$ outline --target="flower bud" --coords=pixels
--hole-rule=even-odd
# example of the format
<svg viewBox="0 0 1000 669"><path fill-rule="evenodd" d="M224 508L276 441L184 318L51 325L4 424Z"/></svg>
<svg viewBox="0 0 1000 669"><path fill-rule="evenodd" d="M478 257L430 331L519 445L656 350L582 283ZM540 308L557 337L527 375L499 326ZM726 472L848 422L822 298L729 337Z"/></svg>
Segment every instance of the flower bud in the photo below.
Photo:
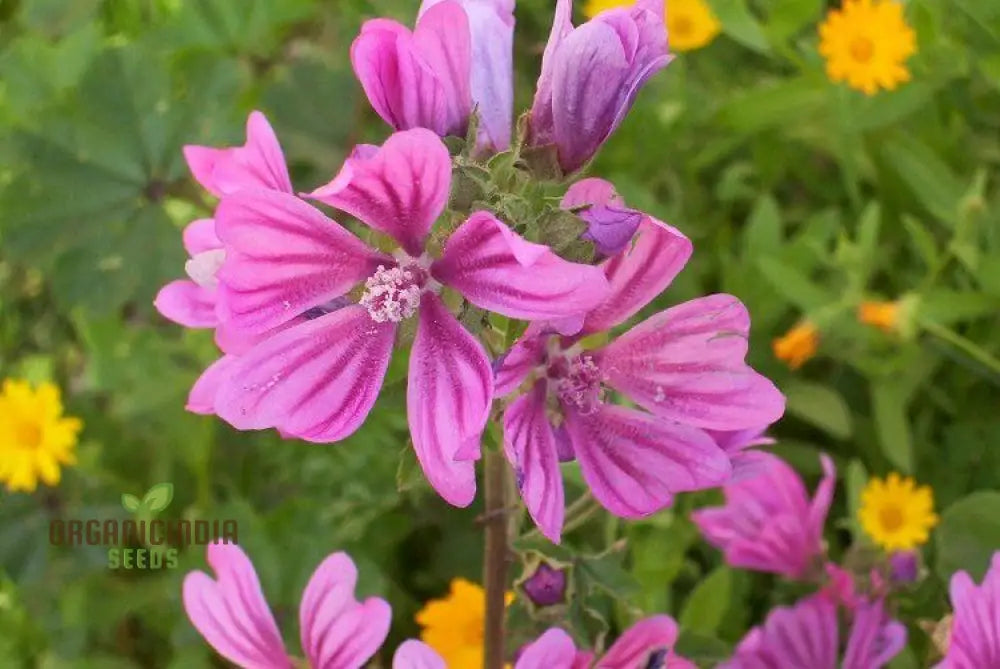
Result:
<svg viewBox="0 0 1000 669"><path fill-rule="evenodd" d="M537 564L534 572L520 584L521 588L532 603L538 607L547 607L566 602L567 576L565 570L552 567L546 562L542 561Z"/></svg>

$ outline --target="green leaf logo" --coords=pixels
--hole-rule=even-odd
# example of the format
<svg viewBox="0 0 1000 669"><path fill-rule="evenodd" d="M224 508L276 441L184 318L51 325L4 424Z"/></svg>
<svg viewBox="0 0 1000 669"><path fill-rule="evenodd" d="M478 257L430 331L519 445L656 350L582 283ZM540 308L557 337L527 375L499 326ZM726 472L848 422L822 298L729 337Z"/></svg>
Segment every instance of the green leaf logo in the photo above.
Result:
<svg viewBox="0 0 1000 669"><path fill-rule="evenodd" d="M124 509L130 513L134 513L140 509L141 501L134 495L124 493L121 497L121 503Z"/></svg>
<svg viewBox="0 0 1000 669"><path fill-rule="evenodd" d="M142 503L149 511L155 513L163 510L167 508L172 500L173 496L173 484L168 482L164 482L152 486L143 498Z"/></svg>

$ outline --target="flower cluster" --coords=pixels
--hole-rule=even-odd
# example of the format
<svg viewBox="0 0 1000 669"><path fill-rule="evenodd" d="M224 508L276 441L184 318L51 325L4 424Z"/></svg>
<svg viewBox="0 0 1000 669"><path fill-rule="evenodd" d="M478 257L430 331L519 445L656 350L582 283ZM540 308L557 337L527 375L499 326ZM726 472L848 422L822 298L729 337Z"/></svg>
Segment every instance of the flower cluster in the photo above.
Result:
<svg viewBox="0 0 1000 669"><path fill-rule="evenodd" d="M365 23L351 50L352 65L375 111L396 131L380 146L356 146L335 178L307 194L295 195L278 139L261 112L250 114L245 146L224 149L190 146L184 151L193 175L219 202L212 218L193 222L184 232L188 279L166 285L155 302L163 315L185 326L214 329L221 356L196 382L187 405L194 412L217 415L240 430L275 428L285 437L327 444L346 438L362 424L378 397L394 348L410 347L406 412L414 449L428 481L446 501L461 507L472 503L482 434L495 406L503 409L504 447L530 513L547 537L559 541L564 510L559 461L576 459L597 500L624 518L646 515L669 505L674 493L716 486L729 480L743 448L783 414L784 398L774 385L745 364L750 316L736 297L716 294L662 310L599 349L586 345L595 336L627 323L665 289L691 256L692 244L680 231L626 204L610 183L599 179L576 180L554 205L550 190L577 176L625 117L643 83L669 63L662 0L640 0L573 27L570 0L559 0L532 107L514 133L511 111L513 0L443 0L423 3L413 29L382 18ZM312 204L318 202L357 220L345 227ZM569 244L544 243L565 228L578 237ZM627 397L638 409L612 402L614 392ZM495 347L495 340L514 343L510 350Z"/></svg>
<svg viewBox="0 0 1000 669"><path fill-rule="evenodd" d="M210 544L207 558L216 578L199 571L188 573L183 582L183 602L188 618L201 635L221 656L241 667L257 669L291 669L301 662L288 655L279 628L265 598L254 566L240 547L230 544ZM318 669L360 669L376 654L388 635L392 610L386 601L375 596L359 603L354 594L359 572L348 554L340 552L328 556L315 570L303 592L299 612L301 646L309 666ZM669 616L646 617L624 632L596 663L593 652L578 649L569 635L560 628L551 628L521 650L513 669L582 669L588 667L669 667L673 669L694 669L695 665L673 653L678 634L677 625ZM443 635L424 638L446 649L446 659L428 643L410 639L399 646L392 659L392 669L471 669L482 665L482 592L473 585L460 581L461 601L430 604L423 614L430 619L439 618L435 606L445 615ZM469 643L455 632L468 626L478 638Z"/></svg>

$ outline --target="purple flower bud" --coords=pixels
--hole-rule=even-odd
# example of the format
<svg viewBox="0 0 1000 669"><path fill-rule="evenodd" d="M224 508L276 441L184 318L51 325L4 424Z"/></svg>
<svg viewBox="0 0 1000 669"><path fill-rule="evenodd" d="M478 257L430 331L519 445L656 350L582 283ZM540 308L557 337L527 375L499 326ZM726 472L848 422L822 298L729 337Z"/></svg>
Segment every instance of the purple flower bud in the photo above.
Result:
<svg viewBox="0 0 1000 669"><path fill-rule="evenodd" d="M581 237L593 242L598 252L605 256L616 255L626 248L643 218L642 212L627 207L610 182L595 177L579 181L569 188L560 205L565 209L585 207L578 212L578 216L587 223L588 229Z"/></svg>
<svg viewBox="0 0 1000 669"><path fill-rule="evenodd" d="M914 583L918 580L919 574L919 557L916 551L899 551L892 554L889 559L890 571L890 579L893 583L904 584Z"/></svg>
<svg viewBox="0 0 1000 669"><path fill-rule="evenodd" d="M567 580L565 571L553 568L547 562L540 562L534 573L521 584L523 590L533 604L539 607L546 607L565 602L566 598L566 592Z"/></svg>
<svg viewBox="0 0 1000 669"><path fill-rule="evenodd" d="M663 0L637 0L632 7L608 10L575 29L571 22L571 0L558 0L552 30L545 50L535 98L530 115L529 142L531 146L556 145L561 168L567 173L577 171L594 156L602 144L619 125L631 107L639 90L650 77L669 63Z"/></svg>

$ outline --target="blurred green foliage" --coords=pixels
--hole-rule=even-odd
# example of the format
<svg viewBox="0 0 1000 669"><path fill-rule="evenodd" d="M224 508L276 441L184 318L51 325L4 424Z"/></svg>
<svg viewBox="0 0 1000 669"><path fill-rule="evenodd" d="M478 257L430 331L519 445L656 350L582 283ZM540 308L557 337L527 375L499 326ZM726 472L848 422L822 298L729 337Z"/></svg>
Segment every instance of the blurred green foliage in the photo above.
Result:
<svg viewBox="0 0 1000 669"><path fill-rule="evenodd" d="M0 667L205 667L211 654L183 616L179 584L185 571L205 566L200 551L185 551L177 571L108 571L102 549L50 547L47 530L50 518L125 518L119 499L163 480L175 484L170 517L234 518L292 649L298 596L313 567L332 550L347 549L359 564L362 593L386 595L395 610L392 644L415 633L412 613L456 575L478 580L481 546L476 507L460 512L439 501L399 460L407 445L402 386L390 384L364 428L344 443L325 447L285 441L270 433L244 434L182 410L187 390L215 353L210 334L181 331L150 308L157 287L182 273L181 225L212 210L183 166L182 143L239 144L247 111L262 108L275 126L301 191L327 181L353 143L383 139L388 129L372 114L349 68L348 48L363 18L386 14L411 22L417 0L0 0L0 375L59 382L70 412L86 422L78 460L58 489L0 497ZM814 30L827 6L822 0L714 0L725 34L705 49L682 55L640 95L640 102L591 170L615 182L628 201L679 227L695 241L695 258L654 309L712 291L730 291L745 300L755 320L750 360L789 394L789 416L774 430L780 454L814 479L820 450L835 456L841 479L828 537L834 557L864 539L853 519L865 477L899 470L933 487L942 522L925 554L928 578L899 604L910 625L910 648L893 666L926 666L931 644L915 622L944 615L946 577L961 567L982 575L988 553L1000 546L1000 132L1000 4L967 0L909 0L906 14L918 33L919 53L910 63L914 81L893 92L867 97L826 80ZM686 513L719 494L682 495L675 509L630 525L585 510L562 548L523 537L522 554L573 564L579 601L567 615L591 641L643 612L668 611L682 622L682 651L708 663L719 658L776 602L788 602L795 588L767 576L729 569L699 538ZM553 3L520 0L516 51L519 109L528 106ZM822 332L818 356L794 373L773 358L769 342L804 317ZM905 299L911 307L898 333L886 333L857 322L857 308L864 299ZM523 608L515 608L511 626L520 641L538 630ZM567 465L570 501L583 491L577 471Z"/></svg>

